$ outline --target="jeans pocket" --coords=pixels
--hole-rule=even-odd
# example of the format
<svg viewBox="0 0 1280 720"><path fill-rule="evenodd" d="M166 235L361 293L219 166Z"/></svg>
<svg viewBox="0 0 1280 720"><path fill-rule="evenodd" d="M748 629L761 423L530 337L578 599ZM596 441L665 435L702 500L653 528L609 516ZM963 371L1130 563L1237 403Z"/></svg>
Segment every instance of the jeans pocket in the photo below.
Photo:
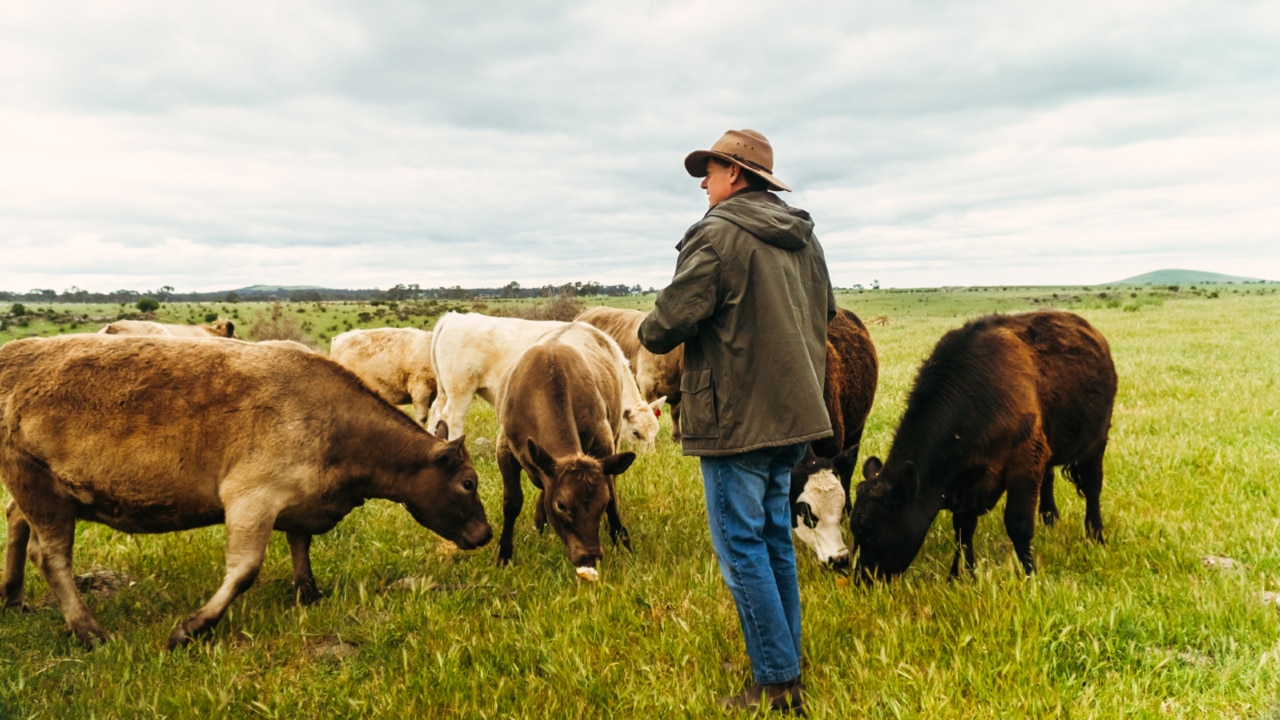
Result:
<svg viewBox="0 0 1280 720"><path fill-rule="evenodd" d="M710 369L686 371L681 378L681 418L682 434L689 438L701 438L714 437L718 435L715 392Z"/></svg>

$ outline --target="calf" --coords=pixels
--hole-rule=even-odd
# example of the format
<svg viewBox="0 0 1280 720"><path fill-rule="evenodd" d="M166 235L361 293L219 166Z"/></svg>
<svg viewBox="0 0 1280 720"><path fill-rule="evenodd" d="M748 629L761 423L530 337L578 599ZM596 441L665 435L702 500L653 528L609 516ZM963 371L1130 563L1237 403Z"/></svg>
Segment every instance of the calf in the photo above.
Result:
<svg viewBox="0 0 1280 720"><path fill-rule="evenodd" d="M431 357L432 332L405 327L393 328L358 329L341 333L333 339L329 353L330 358L352 371L382 398L394 405L412 404L415 418L422 424L427 421L431 404L437 396L437 381Z"/></svg>
<svg viewBox="0 0 1280 720"><path fill-rule="evenodd" d="M160 337L120 338L96 334L13 341L0 349L0 477L11 494L4 585L6 607L22 607L24 560L29 536L39 540L39 552L31 553L74 634L86 646L107 637L76 590L70 567L76 520L95 521L128 533L170 532L221 523L226 525L226 576L213 598L173 630L168 646L181 646L215 626L234 598L255 582L272 530L285 531L290 546L295 589L303 602L319 598L309 559L311 536L324 533L369 497L402 503L417 522L468 550L488 543L492 533L477 495L477 477L461 438L452 442L440 441L366 388L354 375L323 357L286 348L238 342Z"/></svg>
<svg viewBox="0 0 1280 720"><path fill-rule="evenodd" d="M680 380L683 370L683 345L678 346L669 353L661 355L650 352L639 343L638 330L647 313L633 309L598 306L584 310L574 320L588 323L603 331L616 341L629 361L641 393L647 401L651 402L665 398L670 408L672 427L672 440L680 443Z"/></svg>
<svg viewBox="0 0 1280 720"><path fill-rule="evenodd" d="M989 511L1007 490L1004 524L1026 574L1035 571L1031 548L1038 496L1042 513L1057 515L1049 488L1054 466L1062 466L1086 501L1085 525L1089 539L1103 541L1099 501L1103 478L1103 460L1118 381L1106 339L1081 317L1067 312L1045 311L1014 315L991 315L944 334L919 372L885 463L874 457L867 459L850 523L858 553L858 578L892 578L905 570L917 554L934 518L941 509L950 510L958 546L950 569L953 577L959 574L961 554L969 570L974 566L972 539L978 517Z"/></svg>
<svg viewBox="0 0 1280 720"><path fill-rule="evenodd" d="M854 312L841 308L827 327L824 399L833 431L833 436L812 442L810 453L792 472L792 524L798 537L813 549L819 559L837 569L846 569L851 559L841 531L844 516L851 508L850 485L866 420L872 406L878 384L878 361L874 345L865 326Z"/></svg>
<svg viewBox="0 0 1280 720"><path fill-rule="evenodd" d="M573 323L547 334L517 357L504 383L498 408L499 432L495 450L504 488L503 525L499 543L499 562L506 565L512 557L512 528L524 504L520 476L522 468L540 491L535 507L535 523L540 531L548 521L567 547L568 556L582 578L593 580L598 577L595 566L602 554L599 539L600 514L607 513L612 541L616 544L620 538L629 549L629 539L617 513L615 477L632 465L634 453L615 453L615 428L623 417L617 386L633 379L613 355L621 352L613 341L589 324Z"/></svg>

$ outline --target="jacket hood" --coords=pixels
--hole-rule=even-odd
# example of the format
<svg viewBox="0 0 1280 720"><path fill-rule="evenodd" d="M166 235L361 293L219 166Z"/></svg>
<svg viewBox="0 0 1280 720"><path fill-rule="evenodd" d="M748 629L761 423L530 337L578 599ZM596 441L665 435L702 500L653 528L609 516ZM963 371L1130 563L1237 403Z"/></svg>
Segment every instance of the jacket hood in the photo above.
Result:
<svg viewBox="0 0 1280 720"><path fill-rule="evenodd" d="M814 225L811 215L806 211L790 207L775 195L766 191L754 191L732 196L713 207L706 214L706 218L716 217L730 222L764 242L791 251L802 249L809 245Z"/></svg>

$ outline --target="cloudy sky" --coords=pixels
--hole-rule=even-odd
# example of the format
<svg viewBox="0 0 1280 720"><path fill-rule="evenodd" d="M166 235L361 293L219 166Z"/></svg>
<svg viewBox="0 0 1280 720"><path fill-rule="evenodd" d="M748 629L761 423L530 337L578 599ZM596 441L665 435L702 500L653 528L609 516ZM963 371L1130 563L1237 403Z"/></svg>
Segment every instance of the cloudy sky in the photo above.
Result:
<svg viewBox="0 0 1280 720"><path fill-rule="evenodd" d="M706 195L682 168L682 158L732 128L760 129L775 145L775 173L797 190L783 199L814 214L836 286L881 282L882 287L1102 283L1165 267L1280 279L1280 3L1184 0L1036 2L684 0L680 1L225 0L201 3L154 0L3 0L0 4L0 289L212 291L258 284L340 287L541 285L590 280L661 287L670 279L678 238L706 210Z"/></svg>

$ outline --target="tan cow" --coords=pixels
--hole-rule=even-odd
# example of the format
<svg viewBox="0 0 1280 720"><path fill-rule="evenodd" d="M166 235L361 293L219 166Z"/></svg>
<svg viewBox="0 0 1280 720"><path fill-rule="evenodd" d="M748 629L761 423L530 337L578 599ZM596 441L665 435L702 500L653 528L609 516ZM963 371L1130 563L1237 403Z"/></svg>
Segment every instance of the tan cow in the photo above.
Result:
<svg viewBox="0 0 1280 720"><path fill-rule="evenodd" d="M599 306L585 309L574 320L588 323L602 330L616 341L631 364L640 390L645 399L651 402L665 397L670 407L673 441L680 442L680 382L683 371L683 344L664 355L654 354L640 344L638 338L638 327L646 316L644 312L637 310L604 306Z"/></svg>
<svg viewBox="0 0 1280 720"><path fill-rule="evenodd" d="M540 530L548 521L566 546L569 558L582 578L593 580L598 577L595 566L602 554L599 539L599 519L603 512L609 518L611 539L630 547L628 535L617 514L615 477L630 466L636 455L630 452L615 454L615 429L623 420L617 387L634 380L627 369L616 362L617 344L590 324L572 323L546 334L516 358L499 395L498 417L500 428L495 450L504 485L503 524L499 545L499 562L506 565L512 557L512 527L524 504L520 476L522 468L540 491L535 508L535 524Z"/></svg>
<svg viewBox="0 0 1280 720"><path fill-rule="evenodd" d="M290 544L296 593L304 603L320 597L309 563L311 536L324 533L369 497L401 502L416 521L466 549L485 545L492 535L477 493L477 476L462 440L443 442L377 396L349 372L324 357L287 348L239 342L161 337L82 335L17 340L0 348L0 477L11 494L4 585L6 607L24 606L23 577L28 538L38 539L39 552L32 554L74 635L87 646L107 637L76 590L70 567L76 520L95 521L128 533L160 533L226 523L226 579L210 600L173 630L168 642L172 649L211 629L235 598L255 582L272 530L284 531Z"/></svg>
<svg viewBox="0 0 1280 720"><path fill-rule="evenodd" d="M431 404L437 395L437 381L431 358L432 332L405 327L350 330L336 336L331 343L329 357L353 372L381 397L394 405L412 404L415 418L420 422L427 422Z"/></svg>
<svg viewBox="0 0 1280 720"><path fill-rule="evenodd" d="M109 335L201 337L238 338L235 332L235 325L231 320L219 319L208 325L192 325L170 324L139 320L117 320L103 327L98 333Z"/></svg>
<svg viewBox="0 0 1280 720"><path fill-rule="evenodd" d="M431 356L438 383L438 395L432 405L427 426L433 429L443 420L451 433L461 434L466 413L475 394L480 396L496 408L500 401L500 391L504 376L519 355L546 333L563 328L567 323L560 321L537 321L505 317L492 317L477 313L462 314L450 312L438 319L433 335ZM631 381L623 383L619 390L623 413L622 422L613 426L618 435L614 441L625 439L639 447L651 448L659 430L656 412L664 400L649 403L643 398L628 366L625 374ZM617 362L627 365L627 361L620 349L614 356Z"/></svg>

